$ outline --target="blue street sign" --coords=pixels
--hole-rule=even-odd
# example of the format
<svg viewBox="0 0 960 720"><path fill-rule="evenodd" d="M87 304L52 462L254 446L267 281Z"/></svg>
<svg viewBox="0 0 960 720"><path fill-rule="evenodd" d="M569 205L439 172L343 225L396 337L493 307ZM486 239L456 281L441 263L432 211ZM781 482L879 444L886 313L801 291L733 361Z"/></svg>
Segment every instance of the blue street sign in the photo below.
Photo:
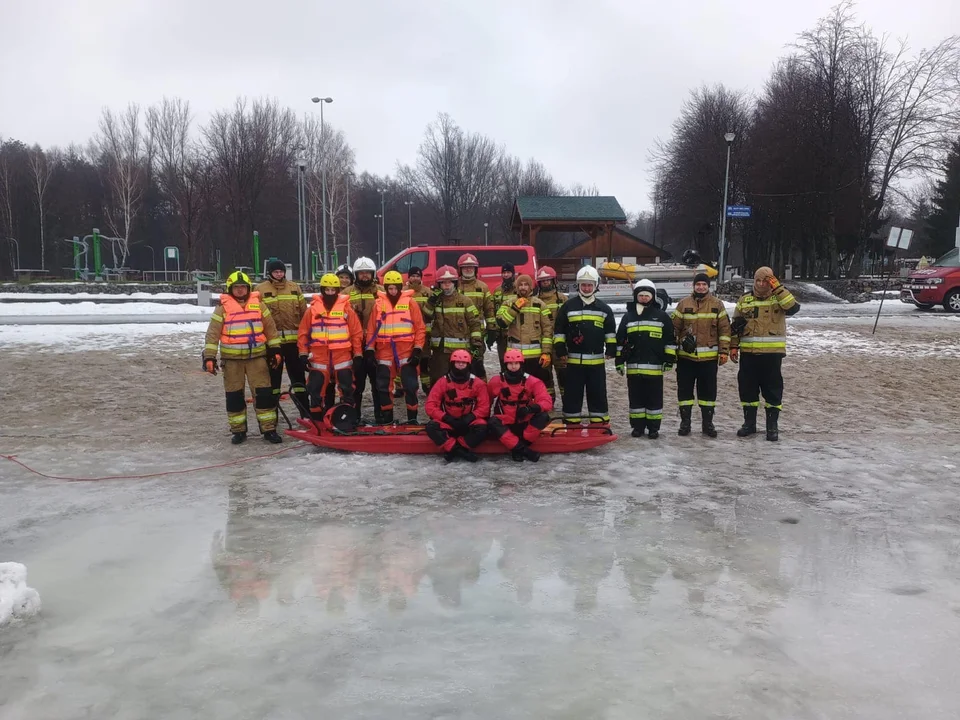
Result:
<svg viewBox="0 0 960 720"><path fill-rule="evenodd" d="M728 205L726 213L727 217L738 218L747 218L751 217L753 207L744 205Z"/></svg>

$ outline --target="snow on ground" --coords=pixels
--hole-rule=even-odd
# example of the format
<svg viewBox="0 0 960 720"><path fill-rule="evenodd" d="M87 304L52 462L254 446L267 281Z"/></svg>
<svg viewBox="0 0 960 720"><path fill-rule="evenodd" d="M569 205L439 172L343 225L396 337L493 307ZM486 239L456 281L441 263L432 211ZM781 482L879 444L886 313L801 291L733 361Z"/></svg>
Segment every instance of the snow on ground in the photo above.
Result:
<svg viewBox="0 0 960 720"><path fill-rule="evenodd" d="M19 563L11 562L0 562L0 629L9 622L15 620L22 620L38 613L41 608L40 596L35 589L27 586L27 571L25 566Z"/></svg>
<svg viewBox="0 0 960 720"><path fill-rule="evenodd" d="M198 356L202 347L206 326L200 323L188 323L178 324L159 323L140 325L18 325L0 326L0 348L16 349L22 352L32 352L37 347L75 352L93 350L130 351L149 346L163 352L196 350Z"/></svg>
<svg viewBox="0 0 960 720"><path fill-rule="evenodd" d="M167 304L144 302L102 303L85 301L74 303L50 302L22 303L0 303L0 316L8 317L50 315L97 315L118 314L127 315L150 314L180 314L210 317L213 307L199 307L195 304Z"/></svg>

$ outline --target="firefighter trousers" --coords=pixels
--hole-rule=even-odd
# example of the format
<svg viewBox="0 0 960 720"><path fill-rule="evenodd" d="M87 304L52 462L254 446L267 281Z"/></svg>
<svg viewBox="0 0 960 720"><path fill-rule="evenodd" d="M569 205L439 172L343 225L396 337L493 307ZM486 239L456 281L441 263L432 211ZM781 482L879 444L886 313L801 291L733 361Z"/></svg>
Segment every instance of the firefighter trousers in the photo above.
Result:
<svg viewBox="0 0 960 720"><path fill-rule="evenodd" d="M446 452L451 451L457 443L468 449L472 449L478 446L487 436L487 422L483 419L475 418L470 424L457 422L455 427L446 423L431 420L425 427L426 432L432 441Z"/></svg>
<svg viewBox="0 0 960 720"><path fill-rule="evenodd" d="M783 355L762 353L745 353L741 352L738 376L738 388L742 407L759 407L760 394L762 393L766 407L782 410L783 380L781 369Z"/></svg>
<svg viewBox="0 0 960 720"><path fill-rule="evenodd" d="M227 416L231 432L242 433L247 431L247 411L244 386L248 384L254 398L255 413L261 432L275 431L277 423L277 397L273 394L266 357L261 357L246 360L222 360L222 367Z"/></svg>
<svg viewBox="0 0 960 720"><path fill-rule="evenodd" d="M627 376L630 426L641 430L648 428L652 430L659 431L663 415L663 375L651 375L638 374Z"/></svg>
<svg viewBox="0 0 960 720"><path fill-rule="evenodd" d="M528 420L507 425L497 416L492 416L489 421L489 428L490 434L501 442L507 449L514 450L521 438L531 445L539 438L543 429L550 423L548 412L541 412L534 415Z"/></svg>
<svg viewBox="0 0 960 720"><path fill-rule="evenodd" d="M522 368L525 373L542 381L549 388L551 382L550 371L549 367L544 369L540 364L538 356L525 358Z"/></svg>
<svg viewBox="0 0 960 720"><path fill-rule="evenodd" d="M379 421L381 413L381 408L380 395L377 391L377 365L370 365L365 360L359 373L355 374L354 380L355 386L354 398L358 416L360 415L363 394L366 389L368 378L373 402L375 419Z"/></svg>
<svg viewBox="0 0 960 720"><path fill-rule="evenodd" d="M396 363L392 360L379 360L377 370L377 383L376 387L378 391L382 418L384 422L392 422L394 409L392 391L395 379L399 376L405 397L408 422L416 422L419 409L417 393L418 389L418 365L411 362L409 358L401 358L401 365L398 373Z"/></svg>
<svg viewBox="0 0 960 720"><path fill-rule="evenodd" d="M588 412L586 416L591 423L609 423L608 404L606 392L606 372L604 363L586 365L570 363L567 368L566 377L566 385L562 403L564 423L579 424L583 416L582 412L584 391L586 395Z"/></svg>
<svg viewBox="0 0 960 720"><path fill-rule="evenodd" d="M556 397L558 391L562 399L565 387L566 371L567 365L565 360L559 360L555 354L552 357L551 367L547 371L547 376L546 383L549 394L554 400L554 406L557 407ZM556 386L554 383L554 375L556 378Z"/></svg>
<svg viewBox="0 0 960 720"><path fill-rule="evenodd" d="M277 368L269 368L270 377L273 393L278 399L281 394L282 376L285 368L290 382L291 399L304 418L308 416L309 401L307 396L305 370L299 355L297 342L280 344L281 362Z"/></svg>
<svg viewBox="0 0 960 720"><path fill-rule="evenodd" d="M308 377L307 388L309 399L310 416L315 420L322 420L324 413L336 403L336 389L339 388L342 403L354 405L353 373L351 367L329 370L311 370Z"/></svg>
<svg viewBox="0 0 960 720"><path fill-rule="evenodd" d="M682 407L698 404L702 407L716 407L718 360L704 361L695 361L678 358L677 363L677 373L678 405ZM695 404L694 393L695 387L697 399Z"/></svg>

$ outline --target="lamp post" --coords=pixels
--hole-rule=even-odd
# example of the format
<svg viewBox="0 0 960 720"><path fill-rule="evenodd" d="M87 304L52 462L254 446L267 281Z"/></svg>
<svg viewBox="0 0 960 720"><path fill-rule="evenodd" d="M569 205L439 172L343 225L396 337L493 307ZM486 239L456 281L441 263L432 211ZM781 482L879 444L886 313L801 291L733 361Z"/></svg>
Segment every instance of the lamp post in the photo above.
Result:
<svg viewBox="0 0 960 720"><path fill-rule="evenodd" d="M308 259L309 243L307 233L307 225L305 220L306 208L305 188L304 177L306 166L306 160L301 157L297 162L297 188L298 206L299 264L300 276L303 281L308 280ZM254 268L255 273L260 269Z"/></svg>
<svg viewBox="0 0 960 720"><path fill-rule="evenodd" d="M414 205L413 201L408 200L404 202L408 209L408 247L412 247L412 206Z"/></svg>
<svg viewBox="0 0 960 720"><path fill-rule="evenodd" d="M377 248L376 253L378 260L378 268L381 260L381 224L382 214L373 214L376 222L377 238Z"/></svg>
<svg viewBox="0 0 960 720"><path fill-rule="evenodd" d="M348 173L345 177L346 199L346 262L349 266L351 263L351 252L350 215L350 177Z"/></svg>
<svg viewBox="0 0 960 720"><path fill-rule="evenodd" d="M727 146L726 168L724 185L723 204L721 216L721 230L720 241L718 287L724 282L725 276L726 225L727 223L727 209L729 182L730 160L732 143L736 136L734 132L729 132L724 135Z"/></svg>
<svg viewBox="0 0 960 720"><path fill-rule="evenodd" d="M381 231L380 235L381 239L381 263L385 261L385 256L386 252L385 245L385 196L386 190L382 188L379 190L381 197L381 213L380 215Z"/></svg>
<svg viewBox="0 0 960 720"><path fill-rule="evenodd" d="M321 128L321 170L322 194L321 211L323 216L322 221L323 245L322 244L323 264L323 271L327 273L329 266L327 231L327 212L326 189L326 158L325 135L325 125L323 115L323 108L325 104L334 102L331 97L313 97L311 102L320 104Z"/></svg>
<svg viewBox="0 0 960 720"><path fill-rule="evenodd" d="M489 244L488 230L489 224L488 222L483 222L484 228L485 246L488 246Z"/></svg>

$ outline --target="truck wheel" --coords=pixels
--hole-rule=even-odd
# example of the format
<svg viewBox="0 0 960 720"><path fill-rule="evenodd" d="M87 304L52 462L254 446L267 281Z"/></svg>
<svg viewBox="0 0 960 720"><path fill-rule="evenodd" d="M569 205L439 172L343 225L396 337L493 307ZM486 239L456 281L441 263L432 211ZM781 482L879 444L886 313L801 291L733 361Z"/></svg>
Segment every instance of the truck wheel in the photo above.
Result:
<svg viewBox="0 0 960 720"><path fill-rule="evenodd" d="M943 303L945 310L956 313L960 313L960 289L953 289L946 296Z"/></svg>

